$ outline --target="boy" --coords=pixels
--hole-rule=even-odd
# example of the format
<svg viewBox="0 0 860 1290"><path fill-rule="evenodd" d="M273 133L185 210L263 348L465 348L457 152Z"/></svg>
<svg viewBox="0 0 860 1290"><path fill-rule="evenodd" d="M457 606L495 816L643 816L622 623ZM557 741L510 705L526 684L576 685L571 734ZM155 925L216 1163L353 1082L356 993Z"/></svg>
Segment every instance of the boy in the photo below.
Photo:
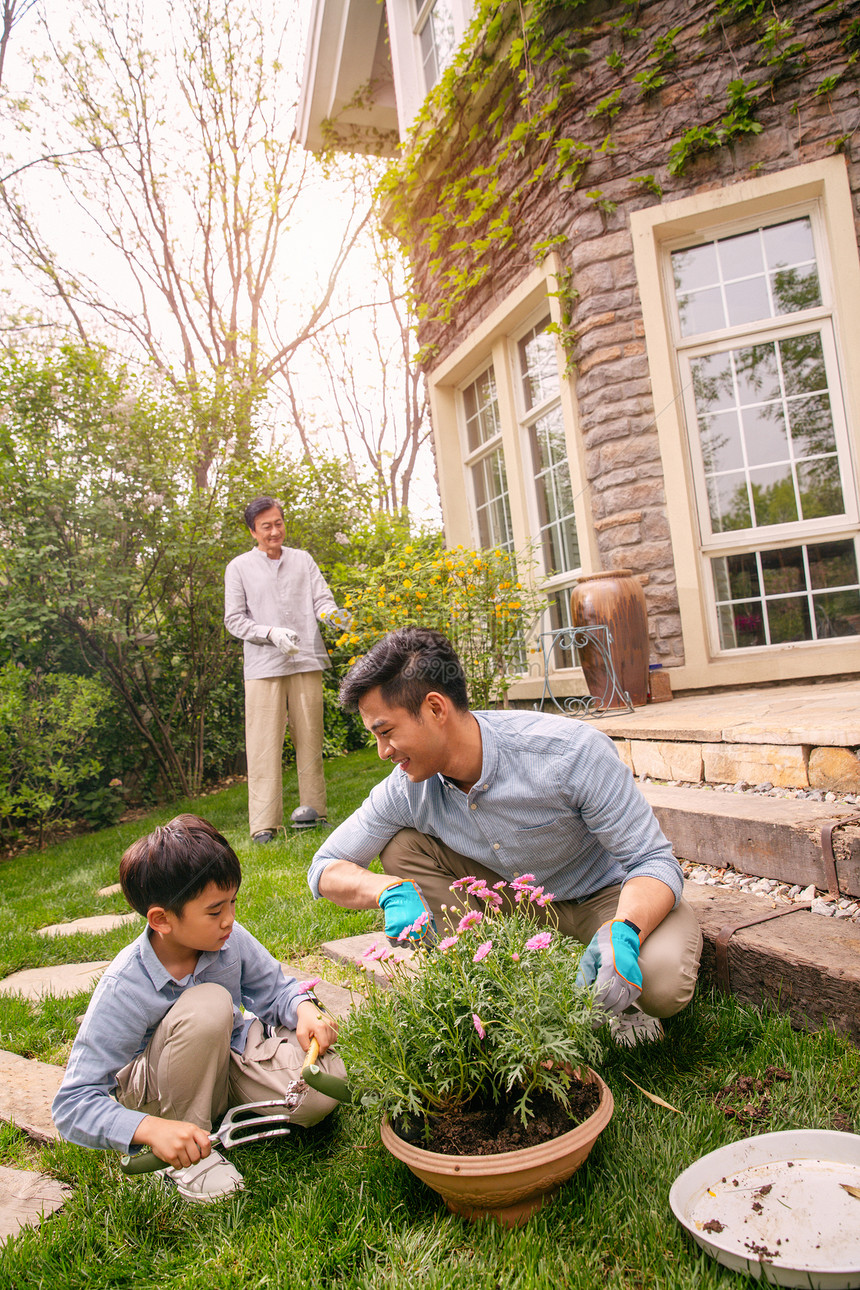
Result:
<svg viewBox="0 0 860 1290"><path fill-rule="evenodd" d="M149 1147L170 1166L162 1173L188 1201L207 1203L243 1190L242 1174L211 1145L208 1131L230 1106L280 1097L298 1075L312 1037L323 1054L336 1039L336 1029L293 978L285 978L277 961L235 919L235 900L242 876L239 861L226 840L207 821L186 813L134 843L121 858L120 881L127 901L148 920L144 933L109 964L90 1002L51 1112L62 1136L83 1146L127 1151L136 1146ZM308 1127L324 1118L337 1103L312 1089L290 1121ZM345 1074L340 1058L331 1053L319 1064L336 1075ZM242 1015L243 1005L255 1014L253 1020Z"/></svg>

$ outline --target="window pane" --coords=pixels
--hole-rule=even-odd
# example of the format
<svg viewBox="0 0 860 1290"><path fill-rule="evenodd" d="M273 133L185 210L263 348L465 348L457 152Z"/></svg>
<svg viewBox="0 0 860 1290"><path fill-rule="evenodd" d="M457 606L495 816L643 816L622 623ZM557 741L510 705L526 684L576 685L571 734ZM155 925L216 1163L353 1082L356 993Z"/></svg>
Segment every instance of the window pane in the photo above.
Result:
<svg viewBox="0 0 860 1290"><path fill-rule="evenodd" d="M829 398L826 394L787 400L787 407L791 430L791 435L795 456L800 457L816 455L835 451L836 444Z"/></svg>
<svg viewBox="0 0 860 1290"><path fill-rule="evenodd" d="M742 416L743 429L747 460L751 466L772 462L785 461L789 459L788 439L782 402L744 409Z"/></svg>
<svg viewBox="0 0 860 1290"><path fill-rule="evenodd" d="M841 636L860 635L860 592L855 544L850 539L719 557L711 561L721 648L731 649Z"/></svg>
<svg viewBox="0 0 860 1290"><path fill-rule="evenodd" d="M820 594L813 597L817 634L819 638L823 638L860 635L860 589L845 592Z"/></svg>
<svg viewBox="0 0 860 1290"><path fill-rule="evenodd" d="M729 326L739 326L768 316L771 312L767 280L762 276L728 284L724 287Z"/></svg>
<svg viewBox="0 0 860 1290"><path fill-rule="evenodd" d="M736 411L699 418L699 432L705 469L707 473L740 468L744 465L740 435L738 431L738 415Z"/></svg>
<svg viewBox="0 0 860 1290"><path fill-rule="evenodd" d="M821 293L810 219L805 217L673 252L671 258L682 335L689 336L793 313L822 305Z"/></svg>
<svg viewBox="0 0 860 1290"><path fill-rule="evenodd" d="M775 344L771 342L732 351L735 367L739 402L741 406L770 401L779 396L781 391Z"/></svg>
<svg viewBox="0 0 860 1290"><path fill-rule="evenodd" d="M709 477L706 481L712 532L721 532L747 528L751 526L751 513L747 488L746 478L743 472L732 472L727 474Z"/></svg>
<svg viewBox="0 0 860 1290"><path fill-rule="evenodd" d="M754 523L757 527L794 522L798 517L798 513L794 482L790 466L786 465L755 469L749 472L754 511Z"/></svg>
<svg viewBox="0 0 860 1290"><path fill-rule="evenodd" d="M838 459L834 456L827 458L820 458L799 464L797 468L798 485L803 519L807 520L825 516L840 515L844 513L844 500L841 484Z"/></svg>
<svg viewBox="0 0 860 1290"><path fill-rule="evenodd" d="M419 34L427 90L431 89L450 61L455 47L453 12L450 0L435 0L435 1Z"/></svg>
<svg viewBox="0 0 860 1290"><path fill-rule="evenodd" d="M815 332L780 342L780 353L784 375L786 392L790 395L827 391L827 378L822 341L819 333Z"/></svg>
<svg viewBox="0 0 860 1290"><path fill-rule="evenodd" d="M487 547L500 547L512 551L513 541L506 473L502 448L497 448L479 461L471 470L480 545Z"/></svg>
<svg viewBox="0 0 860 1290"><path fill-rule="evenodd" d="M693 387L697 409L701 412L712 412L734 406L736 401L731 356L727 352L694 359L691 364Z"/></svg>
<svg viewBox="0 0 860 1290"><path fill-rule="evenodd" d="M529 409L556 395L559 388L559 378L554 335L546 330L548 319L532 329L518 344L525 408Z"/></svg>
<svg viewBox="0 0 860 1290"><path fill-rule="evenodd" d="M468 386L463 391L468 447L472 452L500 432L500 423L493 367L490 367Z"/></svg>
<svg viewBox="0 0 860 1290"><path fill-rule="evenodd" d="M768 602L767 609L771 644L779 644L812 639L808 598L804 596Z"/></svg>

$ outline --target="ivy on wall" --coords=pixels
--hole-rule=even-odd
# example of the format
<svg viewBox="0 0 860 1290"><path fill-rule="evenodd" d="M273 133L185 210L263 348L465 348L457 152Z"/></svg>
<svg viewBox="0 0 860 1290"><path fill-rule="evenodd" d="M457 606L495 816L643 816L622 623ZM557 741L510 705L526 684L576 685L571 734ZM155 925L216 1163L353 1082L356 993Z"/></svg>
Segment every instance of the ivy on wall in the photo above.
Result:
<svg viewBox="0 0 860 1290"><path fill-rule="evenodd" d="M427 323L446 326L491 271L496 254L516 247L520 212L529 202L536 186L551 185L559 193L576 191L606 219L617 208L614 198L586 181L605 172L605 163L622 149L630 189L660 200L664 188L653 173L636 175L636 148L623 142L626 121L642 121L642 105L653 104L653 116L668 85L719 54L735 66L722 97L688 100L700 114L680 136L666 140L662 164L669 182L677 181L697 159L762 131L761 112L790 81L802 78L806 101L832 94L860 56L860 23L855 2L836 0L804 8L804 34L797 33L798 6L779 0L702 0L702 25L668 25L656 32L641 25L651 16L634 0L622 0L610 18L603 7L597 23L593 0L476 1L474 18L453 60L427 98L398 157L389 165L379 189L388 222L424 272L418 316ZM569 274L557 284L563 322L555 327L570 359L576 338L572 321L574 294ZM564 235L539 240L527 249L539 263ZM831 140L833 147L846 147L848 134ZM678 9L665 5L666 17L678 19ZM431 344L420 355L426 363L436 347Z"/></svg>

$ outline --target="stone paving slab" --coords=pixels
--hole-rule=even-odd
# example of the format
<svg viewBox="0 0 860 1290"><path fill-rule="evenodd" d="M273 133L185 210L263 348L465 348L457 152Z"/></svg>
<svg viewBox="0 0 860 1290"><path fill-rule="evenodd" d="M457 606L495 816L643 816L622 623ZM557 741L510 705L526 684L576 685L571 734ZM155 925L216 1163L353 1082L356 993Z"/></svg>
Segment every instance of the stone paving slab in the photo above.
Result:
<svg viewBox="0 0 860 1290"><path fill-rule="evenodd" d="M108 896L122 892L121 884L118 882L99 889L97 893L100 896Z"/></svg>
<svg viewBox="0 0 860 1290"><path fill-rule="evenodd" d="M614 738L641 739L650 738L685 741L857 747L860 728L860 686L855 680L815 684L801 684L710 694L677 696L667 703L645 705L630 713L624 711L593 719L589 722Z"/></svg>
<svg viewBox="0 0 860 1290"><path fill-rule="evenodd" d="M316 995L330 1013L337 1018L342 1018L347 1016L353 1007L354 997L350 991L340 986L320 980L314 989ZM300 982L313 979L313 975L300 967L283 961L281 966L286 975L294 977Z"/></svg>
<svg viewBox="0 0 860 1290"><path fill-rule="evenodd" d="M85 933L94 934L112 930L118 927L134 922L141 922L140 915L132 911L125 914L111 914L99 915L81 918L65 923L53 924L37 929L37 934L45 936L67 936L79 933Z"/></svg>
<svg viewBox="0 0 860 1290"><path fill-rule="evenodd" d="M70 996L93 988L111 960L72 964L52 965L20 971L0 980L0 994L9 995L19 994L32 1001L38 1001L47 995Z"/></svg>
<svg viewBox="0 0 860 1290"><path fill-rule="evenodd" d="M62 1207L71 1189L48 1175L36 1171L16 1169L0 1166L0 1241L4 1241L15 1235L25 1226L39 1226L43 1219Z"/></svg>
<svg viewBox="0 0 860 1290"><path fill-rule="evenodd" d="M0 1050L0 1120L14 1124L36 1140L45 1143L56 1141L59 1136L51 1116L51 1104L64 1075L64 1068Z"/></svg>
<svg viewBox="0 0 860 1290"><path fill-rule="evenodd" d="M399 962L411 960L414 952L403 948L389 947L383 931L353 936L323 943L319 948L319 952L336 961L362 967L379 982L384 983L387 978L382 965L377 961L365 959L364 954L375 945L389 949L394 960Z"/></svg>

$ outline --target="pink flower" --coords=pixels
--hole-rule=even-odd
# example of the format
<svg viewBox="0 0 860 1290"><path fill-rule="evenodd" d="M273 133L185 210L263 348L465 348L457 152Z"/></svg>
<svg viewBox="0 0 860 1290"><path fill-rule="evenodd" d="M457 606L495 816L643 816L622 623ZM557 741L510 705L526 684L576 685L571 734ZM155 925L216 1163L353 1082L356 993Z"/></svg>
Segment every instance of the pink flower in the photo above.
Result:
<svg viewBox="0 0 860 1290"><path fill-rule="evenodd" d="M299 983L298 986L299 991L306 993L312 991L322 980L319 976L310 980Z"/></svg>
<svg viewBox="0 0 860 1290"><path fill-rule="evenodd" d="M535 935L526 942L526 948L530 950L540 950L548 948L552 940L552 932L548 931L544 931Z"/></svg>
<svg viewBox="0 0 860 1290"><path fill-rule="evenodd" d="M479 911L469 910L461 919L456 929L457 933L461 933L476 925L482 921L484 915Z"/></svg>
<svg viewBox="0 0 860 1290"><path fill-rule="evenodd" d="M373 960L379 960L382 956L383 950L378 944L374 943L362 955L362 959Z"/></svg>
<svg viewBox="0 0 860 1290"><path fill-rule="evenodd" d="M508 884L504 881L506 880L501 880L493 884L493 889L498 892Z"/></svg>
<svg viewBox="0 0 860 1290"><path fill-rule="evenodd" d="M520 956L518 953L514 952L512 955L512 959L515 963L520 961Z"/></svg>
<svg viewBox="0 0 860 1290"><path fill-rule="evenodd" d="M530 888L535 881L535 876L531 874L526 874L516 878L515 878L511 885L515 890L520 890Z"/></svg>
<svg viewBox="0 0 860 1290"><path fill-rule="evenodd" d="M536 886L531 892L529 896L529 901L533 902L539 899L539 897L543 895L544 890L543 886Z"/></svg>
<svg viewBox="0 0 860 1290"><path fill-rule="evenodd" d="M544 906L549 903L553 901L555 898L553 893L546 893L539 898L537 902L539 906Z"/></svg>
<svg viewBox="0 0 860 1290"><path fill-rule="evenodd" d="M440 951L444 951L452 947L458 943L458 936L449 936L442 939L438 944L437 949Z"/></svg>
<svg viewBox="0 0 860 1290"><path fill-rule="evenodd" d="M414 923L403 928L396 938L401 942L409 938L414 933L414 939L422 939L422 930L428 922L428 914L425 912L418 917Z"/></svg>
<svg viewBox="0 0 860 1290"><path fill-rule="evenodd" d="M482 1022L480 1018L477 1014L473 1013L472 1018L473 1024L480 1038L483 1040L486 1033Z"/></svg>
<svg viewBox="0 0 860 1290"><path fill-rule="evenodd" d="M487 956L491 950L493 944L492 940L488 940L480 945L473 956L473 962L479 962Z"/></svg>
<svg viewBox="0 0 860 1290"><path fill-rule="evenodd" d="M453 891L463 887L467 887L468 885L477 881L475 876L467 876L455 881L448 889Z"/></svg>

